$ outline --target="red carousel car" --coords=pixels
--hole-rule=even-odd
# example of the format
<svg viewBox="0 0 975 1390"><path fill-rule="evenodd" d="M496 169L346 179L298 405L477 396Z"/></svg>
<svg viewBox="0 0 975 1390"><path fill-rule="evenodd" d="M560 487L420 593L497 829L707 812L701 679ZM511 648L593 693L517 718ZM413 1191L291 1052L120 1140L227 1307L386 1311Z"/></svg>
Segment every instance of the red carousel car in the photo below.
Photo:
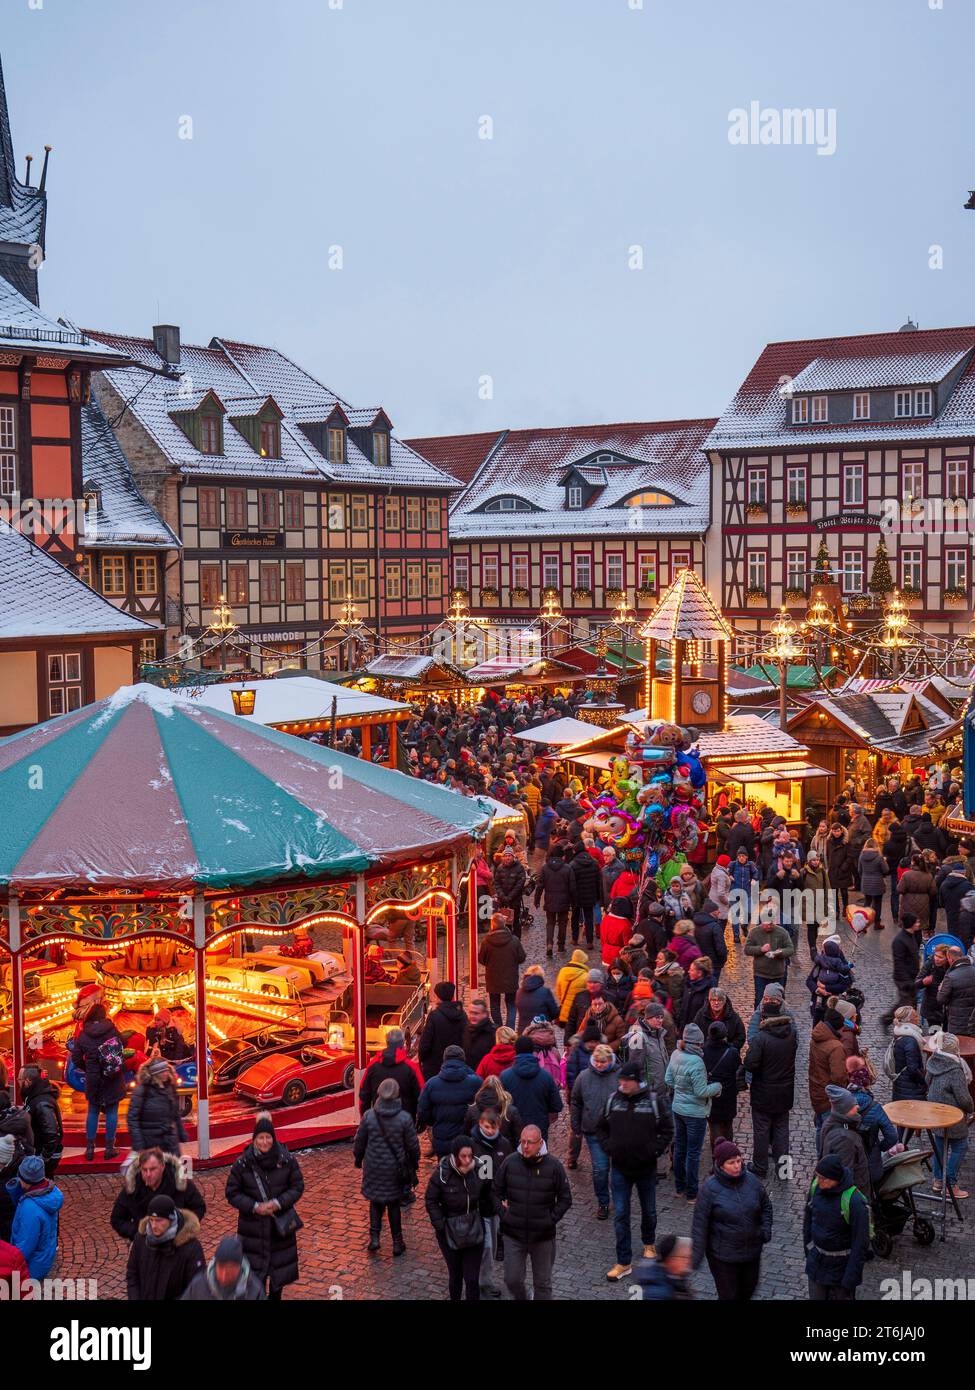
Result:
<svg viewBox="0 0 975 1390"><path fill-rule="evenodd" d="M234 1094L261 1105L276 1104L297 1105L312 1093L333 1089L352 1089L354 1082L354 1058L352 1053L326 1044L303 1046L292 1053L279 1053L267 1056L247 1068L234 1084Z"/></svg>

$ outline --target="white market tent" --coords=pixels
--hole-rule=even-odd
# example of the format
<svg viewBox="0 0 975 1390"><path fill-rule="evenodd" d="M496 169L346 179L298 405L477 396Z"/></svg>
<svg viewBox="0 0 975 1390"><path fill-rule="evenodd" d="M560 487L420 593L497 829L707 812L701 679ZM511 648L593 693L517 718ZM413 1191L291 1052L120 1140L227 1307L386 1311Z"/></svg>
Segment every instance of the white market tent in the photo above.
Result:
<svg viewBox="0 0 975 1390"><path fill-rule="evenodd" d="M267 726L313 723L331 718L334 700L337 723L385 715L390 718L412 714L410 708L402 703L313 677L296 676L285 679L246 679L210 685L199 691L175 691L177 695L225 713L235 714L232 692L243 689L255 691L254 712L246 718L251 722Z"/></svg>
<svg viewBox="0 0 975 1390"><path fill-rule="evenodd" d="M514 735L517 739L530 742L558 745L574 744L594 736L602 730L599 726L579 719L566 716L522 731Z"/></svg>

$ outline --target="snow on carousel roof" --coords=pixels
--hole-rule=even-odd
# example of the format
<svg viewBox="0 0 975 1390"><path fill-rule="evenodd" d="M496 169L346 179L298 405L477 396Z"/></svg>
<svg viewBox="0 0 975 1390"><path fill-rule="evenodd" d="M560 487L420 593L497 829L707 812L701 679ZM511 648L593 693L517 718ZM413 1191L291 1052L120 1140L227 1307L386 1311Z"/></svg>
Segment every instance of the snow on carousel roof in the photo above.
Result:
<svg viewBox="0 0 975 1390"><path fill-rule="evenodd" d="M735 635L714 600L695 573L688 568L680 571L674 581L662 596L657 606L640 629L640 638L667 642L681 640L730 641Z"/></svg>
<svg viewBox="0 0 975 1390"><path fill-rule="evenodd" d="M19 889L117 887L173 891L282 883L339 876L440 855L485 830L489 817L484 807L447 790L336 752L144 684L122 688L111 697L0 741L0 883ZM27 768L40 763L45 772L43 786L32 790Z"/></svg>

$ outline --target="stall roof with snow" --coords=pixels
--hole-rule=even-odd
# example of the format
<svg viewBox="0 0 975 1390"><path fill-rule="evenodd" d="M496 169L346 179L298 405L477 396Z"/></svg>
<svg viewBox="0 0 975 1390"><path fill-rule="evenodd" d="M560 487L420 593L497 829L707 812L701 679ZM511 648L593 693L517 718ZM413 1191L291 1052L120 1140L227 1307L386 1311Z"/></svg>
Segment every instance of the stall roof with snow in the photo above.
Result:
<svg viewBox="0 0 975 1390"><path fill-rule="evenodd" d="M287 679L272 678L236 680L178 692L180 697L228 714L234 714L233 692L242 688L255 691L254 714L240 717L251 723L280 727L296 724L326 724L331 721L333 701L335 705L336 723L366 719L377 721L409 719L412 713L409 707L399 702L314 677L296 676Z"/></svg>

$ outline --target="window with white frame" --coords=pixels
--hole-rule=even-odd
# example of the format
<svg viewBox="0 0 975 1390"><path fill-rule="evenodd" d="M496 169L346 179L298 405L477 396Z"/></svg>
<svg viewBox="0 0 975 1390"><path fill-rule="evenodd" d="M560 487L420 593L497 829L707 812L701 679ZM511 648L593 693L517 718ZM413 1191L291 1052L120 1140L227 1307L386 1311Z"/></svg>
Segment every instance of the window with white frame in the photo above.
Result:
<svg viewBox="0 0 975 1390"><path fill-rule="evenodd" d="M904 495L913 498L922 498L925 494L925 464L923 460L905 460L902 465L902 490Z"/></svg>
<svg viewBox="0 0 975 1390"><path fill-rule="evenodd" d="M786 552L786 589L794 591L805 591L807 582L808 558L805 550L797 549L791 549Z"/></svg>
<svg viewBox="0 0 975 1390"><path fill-rule="evenodd" d="M470 587L470 557L466 554L455 554L452 561L453 584L455 588L468 591Z"/></svg>
<svg viewBox="0 0 975 1390"><path fill-rule="evenodd" d="M786 499L788 504L807 505L807 481L808 477L807 468L803 465L789 466L787 470L787 492Z"/></svg>
<svg viewBox="0 0 975 1390"><path fill-rule="evenodd" d="M862 506L864 502L864 482L865 466L861 464L848 464L843 467L842 479L843 483L843 505L856 507Z"/></svg>
<svg viewBox="0 0 975 1390"><path fill-rule="evenodd" d="M513 554L511 560L511 587L528 590L530 586L530 577L529 556L523 553Z"/></svg>
<svg viewBox="0 0 975 1390"><path fill-rule="evenodd" d="M853 394L853 420L868 420L870 417L870 394L867 392L858 392Z"/></svg>
<svg viewBox="0 0 975 1390"><path fill-rule="evenodd" d="M50 717L56 716L80 708L82 701L82 673L80 653L48 653L47 660L48 705Z"/></svg>
<svg viewBox="0 0 975 1390"><path fill-rule="evenodd" d="M9 495L17 491L18 485L16 430L16 411L14 407L4 406L0 408L0 493Z"/></svg>
<svg viewBox="0 0 975 1390"><path fill-rule="evenodd" d="M554 552L542 554L542 588L561 588L561 567L559 554Z"/></svg>
<svg viewBox="0 0 975 1390"><path fill-rule="evenodd" d="M908 548L900 551L900 586L902 590L921 591L923 586L923 550L919 548Z"/></svg>
<svg viewBox="0 0 975 1390"><path fill-rule="evenodd" d="M793 423L807 423L809 419L809 397L795 397L792 402L792 419Z"/></svg>
<svg viewBox="0 0 975 1390"><path fill-rule="evenodd" d="M684 550L672 550L670 557L670 573L671 583L675 580L679 572L684 569L688 569L692 568L691 557L691 552Z"/></svg>
<svg viewBox="0 0 975 1390"><path fill-rule="evenodd" d="M911 390L899 390L895 392L895 417L900 418L910 417L912 413L913 396Z"/></svg>
<svg viewBox="0 0 975 1390"><path fill-rule="evenodd" d="M423 567L420 563L408 562L406 566L407 594L407 599L418 599L422 597Z"/></svg>
<svg viewBox="0 0 975 1390"><path fill-rule="evenodd" d="M814 396L811 401L812 409L812 421L815 423L825 423L828 419L828 396Z"/></svg>
<svg viewBox="0 0 975 1390"><path fill-rule="evenodd" d="M579 589L590 590L592 586L592 558L590 554L584 553L574 555L574 588Z"/></svg>
<svg viewBox="0 0 975 1390"><path fill-rule="evenodd" d="M655 553L641 553L638 558L638 588L645 590L652 591L657 589L657 557Z"/></svg>
<svg viewBox="0 0 975 1390"><path fill-rule="evenodd" d="M481 588L498 590L500 581L500 563L498 554L483 554L481 558Z"/></svg>
<svg viewBox="0 0 975 1390"><path fill-rule="evenodd" d="M767 470L763 467L755 467L747 469L747 500L749 504L765 506L767 501Z"/></svg>
<svg viewBox="0 0 975 1390"><path fill-rule="evenodd" d="M864 551L860 549L843 549L841 553L841 574L842 590L844 594L851 595L861 594L865 592L864 583Z"/></svg>
<svg viewBox="0 0 975 1390"><path fill-rule="evenodd" d="M624 554L615 552L605 555L605 588L622 590L624 586Z"/></svg>
<svg viewBox="0 0 975 1390"><path fill-rule="evenodd" d="M567 504L570 509L581 509L583 505L583 490L581 486L577 485L570 485L567 490Z"/></svg>
<svg viewBox="0 0 975 1390"><path fill-rule="evenodd" d="M969 494L969 462L967 458L949 458L945 462L945 494L947 498L967 498Z"/></svg>
<svg viewBox="0 0 975 1390"><path fill-rule="evenodd" d="M766 551L749 551L747 558L748 589L766 594L767 588L768 557Z"/></svg>
<svg viewBox="0 0 975 1390"><path fill-rule="evenodd" d="M914 412L915 416L930 416L932 413L932 403L933 397L931 388L923 388L915 391L914 400Z"/></svg>
<svg viewBox="0 0 975 1390"><path fill-rule="evenodd" d="M945 589L950 590L968 590L969 549L960 547L946 548L944 553L945 573Z"/></svg>

